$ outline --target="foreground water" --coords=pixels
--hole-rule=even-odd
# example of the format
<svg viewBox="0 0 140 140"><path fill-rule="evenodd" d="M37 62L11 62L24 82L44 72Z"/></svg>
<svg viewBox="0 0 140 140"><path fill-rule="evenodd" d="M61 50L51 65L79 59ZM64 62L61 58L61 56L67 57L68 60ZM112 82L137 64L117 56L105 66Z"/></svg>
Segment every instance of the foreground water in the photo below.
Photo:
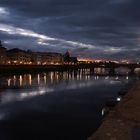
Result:
<svg viewBox="0 0 140 140"><path fill-rule="evenodd" d="M58 139L63 140L84 140L94 132L98 128L101 123L102 119L102 109L105 105L108 100L112 99L116 99L118 96L118 92L128 83L133 80L131 77L125 76L120 77L116 76L115 77L91 75L88 70L82 70L77 72L51 72L35 74L29 74L6 76L1 76L0 93L0 139L8 140L15 139L41 139L54 140Z"/></svg>

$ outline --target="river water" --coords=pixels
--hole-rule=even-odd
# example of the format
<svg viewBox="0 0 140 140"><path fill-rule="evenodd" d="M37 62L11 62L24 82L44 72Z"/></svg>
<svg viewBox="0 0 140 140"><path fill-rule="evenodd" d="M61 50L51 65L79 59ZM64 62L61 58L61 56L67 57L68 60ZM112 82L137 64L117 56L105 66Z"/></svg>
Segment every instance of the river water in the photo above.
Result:
<svg viewBox="0 0 140 140"><path fill-rule="evenodd" d="M106 75L106 76L91 75L90 70L86 69L84 70L64 72L44 72L42 73L2 76L0 78L0 139L8 140L17 139L19 140L24 139L28 139L32 140L36 139L41 140L41 139L50 140L84 140L94 132L100 125L103 118L102 110L105 105L107 101L114 99L114 100L118 97L118 93L125 85L130 83L135 78L129 77L126 72L126 76L117 76L111 77ZM104 71L97 69L97 73L106 73Z"/></svg>

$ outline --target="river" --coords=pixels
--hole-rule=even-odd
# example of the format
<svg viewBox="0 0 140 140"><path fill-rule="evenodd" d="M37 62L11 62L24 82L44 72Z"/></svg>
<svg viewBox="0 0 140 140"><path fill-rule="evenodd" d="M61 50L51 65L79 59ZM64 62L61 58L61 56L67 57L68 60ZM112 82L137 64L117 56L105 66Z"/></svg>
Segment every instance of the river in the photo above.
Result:
<svg viewBox="0 0 140 140"><path fill-rule="evenodd" d="M88 69L84 69L84 70L64 72L48 72L27 74L23 74L0 76L0 140L9 140L16 139L20 140L24 139L35 139L42 140L40 139L53 140L84 140L94 132L100 125L102 121L103 117L102 110L108 100L109 102L110 98L115 100L118 96L118 92L126 85L133 81L134 77L129 77L126 72L126 76L113 76L115 77L107 76L92 75ZM97 73L106 73L104 71L97 69Z"/></svg>

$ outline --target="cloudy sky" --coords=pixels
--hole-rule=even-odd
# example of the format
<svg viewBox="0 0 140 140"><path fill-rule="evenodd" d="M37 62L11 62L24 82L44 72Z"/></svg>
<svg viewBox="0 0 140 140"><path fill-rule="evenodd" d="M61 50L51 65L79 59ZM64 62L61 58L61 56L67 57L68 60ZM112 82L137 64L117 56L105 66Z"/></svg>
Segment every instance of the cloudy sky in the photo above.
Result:
<svg viewBox="0 0 140 140"><path fill-rule="evenodd" d="M140 8L140 0L0 0L0 38L4 43L5 46L9 48L17 47L23 49L28 49L36 51L53 51L62 53L68 50L74 55L77 55L83 57L91 57L101 59L113 59L117 60L124 59L136 60L136 61L140 60Z"/></svg>

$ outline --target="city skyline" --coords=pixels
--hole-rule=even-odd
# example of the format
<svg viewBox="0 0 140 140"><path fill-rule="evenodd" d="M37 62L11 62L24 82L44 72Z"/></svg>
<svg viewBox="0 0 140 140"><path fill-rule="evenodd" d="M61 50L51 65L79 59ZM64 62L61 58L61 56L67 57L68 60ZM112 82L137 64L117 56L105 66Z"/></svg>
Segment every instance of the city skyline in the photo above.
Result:
<svg viewBox="0 0 140 140"><path fill-rule="evenodd" d="M6 54L3 58L3 59L7 59L7 52L16 52L16 51L18 52L25 53L25 56L27 53L27 59L28 57L28 53L37 54L43 54L45 57L49 54L60 55L64 57L67 53L69 53L69 57L74 58L76 58L78 61L83 62L107 62L111 61L109 62L122 63L131 63L130 61L123 59L119 61L116 61L112 59L104 60L106 59L102 60L104 59L97 59L88 57L80 56L82 57L74 56L73 57L73 53L72 55L67 49L67 51L63 53L54 52L50 52L44 51L44 52L37 50L39 51L34 51L30 49L26 50L24 49L14 48L10 48L10 49L4 46L1 40L0 41L0 55ZM12 55L16 56L16 59L18 59L18 56L14 54ZM2 60L0 59L0 61L4 61ZM4 64L8 64L6 63L4 62ZM138 61L137 63L139 63Z"/></svg>
<svg viewBox="0 0 140 140"><path fill-rule="evenodd" d="M140 14L139 8L140 4L137 0L110 0L106 1L102 0L86 0L88 1L80 0L70 0L72 1L64 0L20 0L20 2L17 0L0 0L0 39L4 41L4 45L9 49L16 48L27 50L39 51L56 52L64 53L68 49L73 55L90 58L110 60L114 59L115 60L126 59L134 61L139 61L140 59L139 54L140 50L139 39L139 22L140 22L138 18Z"/></svg>

